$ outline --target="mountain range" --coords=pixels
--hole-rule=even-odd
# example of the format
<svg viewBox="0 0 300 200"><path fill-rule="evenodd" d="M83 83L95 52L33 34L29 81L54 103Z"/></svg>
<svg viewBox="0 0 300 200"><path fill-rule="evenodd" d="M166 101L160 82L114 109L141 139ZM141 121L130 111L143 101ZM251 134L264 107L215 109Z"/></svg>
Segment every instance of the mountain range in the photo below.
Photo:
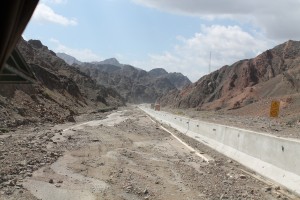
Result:
<svg viewBox="0 0 300 200"><path fill-rule="evenodd" d="M240 60L233 64L224 66L208 75L202 77L196 82L185 87L181 90L175 89L169 92L160 99L163 106L168 106L176 108L193 108L199 110L236 110L236 112L243 111L244 114L255 113L262 113L267 114L269 111L269 105L272 100L277 100L281 102L282 112L286 112L289 108L291 112L300 113L300 97L299 93L300 83L300 42L290 40L264 52L256 57L251 59Z"/></svg>
<svg viewBox="0 0 300 200"><path fill-rule="evenodd" d="M82 62L66 54L56 53L46 47L38 40L32 40L26 41L22 39L18 44L18 48L36 76L37 80L36 84L20 85L1 85L0 90L0 127L9 127L38 122L55 122L74 121L73 116L81 113L92 112L96 110L122 106L127 102L132 103L152 103L159 99L162 106L185 109L190 108L198 110L215 110L227 112L247 114L262 114L266 115L269 111L269 105L272 100L280 100L282 116L297 117L300 112L300 42L291 40L266 51L254 58L237 61L231 65L226 65L215 71L201 78L194 83L180 73L169 73L161 67L146 71L130 65L122 64L115 58L94 62Z"/></svg>
<svg viewBox="0 0 300 200"><path fill-rule="evenodd" d="M167 92L174 89L180 89L192 82L185 76L180 73L168 73L165 69L161 68L157 68L153 69L148 72L130 65L120 64L118 60L114 58L110 58L103 61L97 62L89 62L91 63L83 62L73 62L73 66L77 67L79 69L86 74L93 78L97 83L106 87L111 87L118 91L121 95L127 102L134 103L154 103L158 98L162 96ZM64 54L56 54L67 62L71 60L73 61L77 61L77 59L71 56Z"/></svg>

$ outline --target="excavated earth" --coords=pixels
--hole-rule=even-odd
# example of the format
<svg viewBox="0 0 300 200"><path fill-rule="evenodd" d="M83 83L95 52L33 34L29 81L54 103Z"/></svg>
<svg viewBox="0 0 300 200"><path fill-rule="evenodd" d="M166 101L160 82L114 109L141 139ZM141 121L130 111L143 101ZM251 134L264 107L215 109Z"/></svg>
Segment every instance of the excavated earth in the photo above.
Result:
<svg viewBox="0 0 300 200"><path fill-rule="evenodd" d="M168 127L173 133L195 149L191 150L181 143L170 134L162 129L160 124L152 120L142 111L135 107L131 106L107 113L95 113L88 115L83 115L76 118L77 123L69 123L57 125L41 125L33 127L26 127L20 128L14 132L2 133L0 137L0 200L39 199L47 200L58 199L70 199L74 200L85 199L170 199L174 200L193 199L297 199L293 195L276 185L258 176L244 167L203 145ZM202 155L210 157L212 161L206 162L196 151Z"/></svg>

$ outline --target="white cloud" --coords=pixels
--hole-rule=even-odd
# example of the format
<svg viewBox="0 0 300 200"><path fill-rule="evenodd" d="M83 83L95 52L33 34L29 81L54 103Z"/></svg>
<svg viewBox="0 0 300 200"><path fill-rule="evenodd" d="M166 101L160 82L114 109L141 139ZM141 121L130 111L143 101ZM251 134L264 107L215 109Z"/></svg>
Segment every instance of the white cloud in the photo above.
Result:
<svg viewBox="0 0 300 200"><path fill-rule="evenodd" d="M202 26L201 31L190 38L185 38L179 35L177 38L179 42L172 50L161 54L153 54L149 55L149 60L146 61L134 62L137 66L142 67L151 68L162 67L171 72L177 72L179 71L188 76L192 81L196 81L202 76L209 72L209 63L210 51L212 55L211 66L212 70L215 70L225 65L229 65L239 60L254 57L261 52L275 45L270 41L259 35L254 36L244 31L238 26L225 26L215 25L213 26Z"/></svg>
<svg viewBox="0 0 300 200"><path fill-rule="evenodd" d="M54 10L45 4L43 3L39 3L33 15L33 20L43 23L48 22L59 24L65 26L69 26L69 25L73 26L77 25L77 23L76 19L69 19L61 15L54 12Z"/></svg>
<svg viewBox="0 0 300 200"><path fill-rule="evenodd" d="M51 42L54 43L55 47L52 49L56 52L58 52L65 53L74 57L78 60L83 62L87 62L104 60L101 56L89 49L77 49L68 47L64 45L59 41L55 39L50 39Z"/></svg>
<svg viewBox="0 0 300 200"><path fill-rule="evenodd" d="M224 1L216 0L131 0L134 2L141 5L170 12L188 15L198 16L204 19L212 20L218 18L227 18L242 22L249 22L258 27L265 32L267 36L273 39L283 40L292 39L300 39L300 30L297 25L300 23L300 0L253 0L249 1L239 0L228 0Z"/></svg>

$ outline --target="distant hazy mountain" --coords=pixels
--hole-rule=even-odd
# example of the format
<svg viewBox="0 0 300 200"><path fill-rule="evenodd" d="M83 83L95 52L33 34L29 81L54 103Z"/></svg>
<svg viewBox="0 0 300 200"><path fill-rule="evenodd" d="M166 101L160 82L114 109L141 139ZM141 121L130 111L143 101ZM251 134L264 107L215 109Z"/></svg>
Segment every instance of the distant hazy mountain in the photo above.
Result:
<svg viewBox="0 0 300 200"><path fill-rule="evenodd" d="M148 72L130 65L125 65L120 63L116 58L112 58L108 59L98 62L80 62L73 57L66 54L58 53L57 55L68 63L73 64L77 64L80 70L98 82L96 83L103 85L107 87L111 87L115 89L121 94L123 98L130 102L138 103L147 102L155 102L157 98L161 97L162 95L171 90L177 89L181 89L185 86L191 84L191 81L185 76L180 73L168 73L165 69L161 68L157 68L153 69Z"/></svg>
<svg viewBox="0 0 300 200"><path fill-rule="evenodd" d="M111 73L115 71L120 70L123 68L115 65L109 64L98 64L99 62L94 62L92 63L82 63L80 66L80 67L82 70L87 69L94 69L98 71L98 72L107 73ZM98 63L96 64L94 63Z"/></svg>
<svg viewBox="0 0 300 200"><path fill-rule="evenodd" d="M148 72L150 76L157 77L168 74L168 73L165 69L161 68L156 68L154 69L153 69Z"/></svg>
<svg viewBox="0 0 300 200"><path fill-rule="evenodd" d="M96 64L96 65L100 64L104 64L113 65L118 67L122 67L123 65L124 64L120 64L118 60L115 58L111 58L98 62L91 62L92 64Z"/></svg>
<svg viewBox="0 0 300 200"><path fill-rule="evenodd" d="M128 65L121 65L118 66L115 64L120 63L115 59L109 59L104 62L83 63L83 64L79 66L80 70L87 74L96 80L100 84L116 89L127 101L135 103L150 102L155 102L157 98L161 97L162 95L171 90L180 89L185 86L191 83L189 79L180 73L169 73L162 68L153 69L148 72L144 70Z"/></svg>
<svg viewBox="0 0 300 200"><path fill-rule="evenodd" d="M62 59L68 64L71 65L76 64L80 65L83 63L81 62L74 57L64 53L56 53L57 56Z"/></svg>

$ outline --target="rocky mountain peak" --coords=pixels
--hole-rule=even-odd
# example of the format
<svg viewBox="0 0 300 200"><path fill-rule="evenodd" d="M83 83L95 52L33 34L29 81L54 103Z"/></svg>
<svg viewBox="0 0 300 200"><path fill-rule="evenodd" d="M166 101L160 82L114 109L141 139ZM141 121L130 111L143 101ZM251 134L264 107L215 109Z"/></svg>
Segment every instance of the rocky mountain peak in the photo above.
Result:
<svg viewBox="0 0 300 200"><path fill-rule="evenodd" d="M104 64L113 65L118 67L122 67L123 65L124 64L120 64L120 62L115 58L108 58L110 59L106 59L102 61L98 62L90 62L93 64Z"/></svg>
<svg viewBox="0 0 300 200"><path fill-rule="evenodd" d="M110 64L115 65L113 64L119 65L120 64L118 60L115 58L111 58L107 59L101 62L104 62L102 63Z"/></svg>
<svg viewBox="0 0 300 200"><path fill-rule="evenodd" d="M37 49L44 47L44 46L40 40L29 40L28 43L36 48L39 48Z"/></svg>
<svg viewBox="0 0 300 200"><path fill-rule="evenodd" d="M157 77L168 74L168 73L165 69L161 68L156 68L154 69L153 69L148 72L150 76Z"/></svg>
<svg viewBox="0 0 300 200"><path fill-rule="evenodd" d="M70 65L77 64L79 65L83 63L82 62L76 59L76 58L65 53L59 53L61 52L55 54L57 55L57 56L65 61L66 63Z"/></svg>
<svg viewBox="0 0 300 200"><path fill-rule="evenodd" d="M300 41L299 41L290 40L286 42L277 46L272 49L272 53L277 55L278 56L285 58L295 58L295 55L298 55L300 52Z"/></svg>

